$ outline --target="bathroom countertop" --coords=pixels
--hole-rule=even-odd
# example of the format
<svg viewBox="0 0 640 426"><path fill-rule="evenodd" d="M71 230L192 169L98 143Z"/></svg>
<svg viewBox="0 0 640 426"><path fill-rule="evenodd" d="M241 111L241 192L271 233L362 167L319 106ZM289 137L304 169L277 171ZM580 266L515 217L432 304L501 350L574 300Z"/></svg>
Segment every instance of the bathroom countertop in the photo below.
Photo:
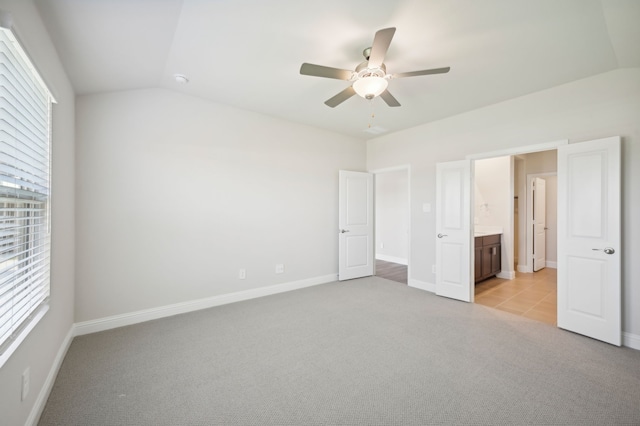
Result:
<svg viewBox="0 0 640 426"><path fill-rule="evenodd" d="M499 226L476 225L475 224L474 231L474 235L475 237L492 235L501 234L503 233L503 228Z"/></svg>

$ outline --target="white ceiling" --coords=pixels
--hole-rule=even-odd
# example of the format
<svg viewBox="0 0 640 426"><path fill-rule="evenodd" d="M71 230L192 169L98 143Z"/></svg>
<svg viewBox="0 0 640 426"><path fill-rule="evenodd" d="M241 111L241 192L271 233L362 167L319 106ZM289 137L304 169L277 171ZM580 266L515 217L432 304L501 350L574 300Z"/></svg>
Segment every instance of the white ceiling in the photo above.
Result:
<svg viewBox="0 0 640 426"><path fill-rule="evenodd" d="M323 128L362 139L374 137L365 131L369 124L392 132L622 67L640 67L640 0L320 0L35 0L77 94L85 94L143 88L162 87L202 97L212 101ZM363 59L361 51L370 46L376 30L392 26L398 28L385 61L389 73L451 66L450 73L391 80L389 90L403 106L389 109L380 98L370 102L356 96L333 109L322 103L348 86L349 82L299 75L299 67L305 62L353 70ZM172 76L178 72L189 76L188 85L177 85Z"/></svg>

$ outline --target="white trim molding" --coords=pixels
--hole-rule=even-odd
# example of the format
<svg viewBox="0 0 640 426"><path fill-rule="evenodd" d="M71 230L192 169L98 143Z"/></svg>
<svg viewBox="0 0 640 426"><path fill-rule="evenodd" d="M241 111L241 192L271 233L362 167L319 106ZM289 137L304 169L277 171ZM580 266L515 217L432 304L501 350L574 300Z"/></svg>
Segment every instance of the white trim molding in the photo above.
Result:
<svg viewBox="0 0 640 426"><path fill-rule="evenodd" d="M313 278L231 293L169 305L102 318L76 323L75 335L78 336L153 320L227 304L256 298L337 281L337 273Z"/></svg>
<svg viewBox="0 0 640 426"><path fill-rule="evenodd" d="M516 278L516 272L514 271L507 271L501 270L503 271L499 272L496 276L499 278L503 279L512 280Z"/></svg>
<svg viewBox="0 0 640 426"><path fill-rule="evenodd" d="M44 409L52 389L59 370L66 355L75 334L75 324L72 325L64 339L58 351L43 385L37 397L26 421L24 426L36 426Z"/></svg>
<svg viewBox="0 0 640 426"><path fill-rule="evenodd" d="M569 141L568 139L562 139L562 140L523 146L519 146L493 151L475 154L469 154L464 158L474 160L505 156L510 155L516 155L551 150L556 149L560 146L568 145Z"/></svg>
<svg viewBox="0 0 640 426"><path fill-rule="evenodd" d="M622 332L622 345L636 350L640 350L640 335L634 334L627 332Z"/></svg>
<svg viewBox="0 0 640 426"><path fill-rule="evenodd" d="M517 271L523 273L532 273L533 271L531 266L529 265L523 265L519 264L517 267Z"/></svg>
<svg viewBox="0 0 640 426"><path fill-rule="evenodd" d="M376 254L375 257L378 260L380 260L399 264L404 265L408 265L408 261L407 259L381 254Z"/></svg>

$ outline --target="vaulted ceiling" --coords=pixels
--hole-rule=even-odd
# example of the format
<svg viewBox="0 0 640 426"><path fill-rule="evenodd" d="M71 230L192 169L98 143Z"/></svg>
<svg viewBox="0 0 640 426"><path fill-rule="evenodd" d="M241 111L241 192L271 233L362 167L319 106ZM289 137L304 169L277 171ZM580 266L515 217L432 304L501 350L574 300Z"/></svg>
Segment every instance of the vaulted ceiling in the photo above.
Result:
<svg viewBox="0 0 640 426"><path fill-rule="evenodd" d="M327 0L321 1L279 0L35 0L76 92L80 95L104 92L159 87L182 92L220 103L326 129L363 139L373 138L376 132L392 132L623 67L640 67L640 0ZM362 50L371 45L375 31L388 27L398 28L385 59L388 72L392 73L450 66L450 73L390 80L389 90L403 106L390 109L379 97L371 101L355 96L333 109L322 103L347 87L350 82L299 75L300 65L305 62L352 70L363 60ZM189 84L178 84L173 77L176 72L188 76Z"/></svg>

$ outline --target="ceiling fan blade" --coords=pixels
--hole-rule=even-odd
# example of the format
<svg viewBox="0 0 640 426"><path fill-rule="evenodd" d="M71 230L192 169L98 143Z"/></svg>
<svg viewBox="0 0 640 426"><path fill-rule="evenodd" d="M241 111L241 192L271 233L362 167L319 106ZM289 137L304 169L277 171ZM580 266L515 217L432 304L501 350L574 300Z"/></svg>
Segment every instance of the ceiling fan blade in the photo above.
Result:
<svg viewBox="0 0 640 426"><path fill-rule="evenodd" d="M328 78L344 80L350 80L354 72L349 70L340 69L307 63L303 63L300 69L300 74L305 75Z"/></svg>
<svg viewBox="0 0 640 426"><path fill-rule="evenodd" d="M434 69L424 70L394 74L393 73L393 78L399 78L417 76L435 74L447 73L450 69L450 67L445 67L443 68L438 68Z"/></svg>
<svg viewBox="0 0 640 426"><path fill-rule="evenodd" d="M386 90L380 94L380 96L385 102L389 107L398 107L402 105L396 100L397 99L393 96L392 96L388 90Z"/></svg>
<svg viewBox="0 0 640 426"><path fill-rule="evenodd" d="M340 92L336 95L324 102L326 105L333 108L345 101L351 97L356 94L356 92L351 85L344 90Z"/></svg>
<svg viewBox="0 0 640 426"><path fill-rule="evenodd" d="M392 27L377 31L374 37L373 43L369 57L368 68L375 68L379 67L383 64L386 54L396 30L396 28Z"/></svg>

